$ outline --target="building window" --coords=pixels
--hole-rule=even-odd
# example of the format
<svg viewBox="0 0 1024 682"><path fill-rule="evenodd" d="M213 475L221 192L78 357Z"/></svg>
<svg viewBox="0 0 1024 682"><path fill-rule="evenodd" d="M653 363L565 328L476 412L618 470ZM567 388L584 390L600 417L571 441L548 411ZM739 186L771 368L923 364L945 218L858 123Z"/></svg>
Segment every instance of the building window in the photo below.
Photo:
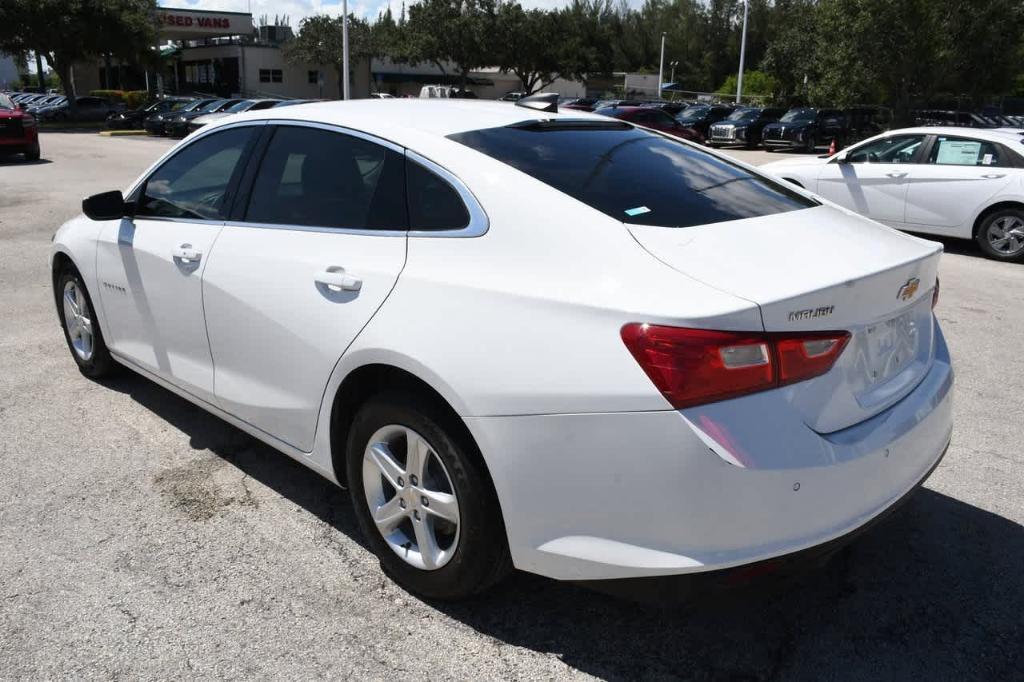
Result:
<svg viewBox="0 0 1024 682"><path fill-rule="evenodd" d="M281 69L259 69L259 79L261 83L283 83L283 74Z"/></svg>

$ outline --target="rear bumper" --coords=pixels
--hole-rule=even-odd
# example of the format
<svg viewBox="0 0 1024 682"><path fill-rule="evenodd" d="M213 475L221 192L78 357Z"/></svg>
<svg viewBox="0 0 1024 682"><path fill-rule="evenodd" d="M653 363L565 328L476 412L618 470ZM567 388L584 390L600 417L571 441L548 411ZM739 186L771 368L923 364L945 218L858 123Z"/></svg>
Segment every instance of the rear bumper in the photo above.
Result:
<svg viewBox="0 0 1024 682"><path fill-rule="evenodd" d="M953 371L940 333L934 365L918 386L904 399L868 421L827 436L814 435L815 457L826 464L788 468L751 468L729 463L709 450L708 436L680 411L659 412L466 418L468 425L483 452L498 493L514 563L520 569L564 580L600 580L688 574L722 570L801 552L848 536L880 516L918 486L936 465L951 439ZM809 447L811 436L779 432L764 448ZM807 461L807 458L779 457L776 462ZM731 402L741 411L743 398Z"/></svg>

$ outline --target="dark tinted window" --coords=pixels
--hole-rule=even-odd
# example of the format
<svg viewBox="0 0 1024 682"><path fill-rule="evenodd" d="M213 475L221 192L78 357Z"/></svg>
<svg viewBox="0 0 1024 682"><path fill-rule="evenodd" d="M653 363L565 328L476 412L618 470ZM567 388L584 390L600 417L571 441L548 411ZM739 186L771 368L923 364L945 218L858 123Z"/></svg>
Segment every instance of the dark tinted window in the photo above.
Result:
<svg viewBox="0 0 1024 682"><path fill-rule="evenodd" d="M607 126L542 124L526 127L502 127L456 134L451 138L507 164L624 223L681 227L773 214L818 205L781 185L693 147L646 131L619 126L610 121Z"/></svg>
<svg viewBox="0 0 1024 682"><path fill-rule="evenodd" d="M459 195L451 185L434 173L414 162L410 161L406 163L406 171L410 230L435 230L458 229L466 227L469 222L469 214Z"/></svg>
<svg viewBox="0 0 1024 682"><path fill-rule="evenodd" d="M226 218L231 197L227 195L234 174L240 171L239 162L255 130L251 127L231 129L208 135L187 146L168 160L147 179L137 210L137 215L177 218L217 220Z"/></svg>
<svg viewBox="0 0 1024 682"><path fill-rule="evenodd" d="M247 222L359 229L408 229L404 196L404 157L382 146L353 136L315 128L280 126L276 130L267 148L256 176L245 218Z"/></svg>

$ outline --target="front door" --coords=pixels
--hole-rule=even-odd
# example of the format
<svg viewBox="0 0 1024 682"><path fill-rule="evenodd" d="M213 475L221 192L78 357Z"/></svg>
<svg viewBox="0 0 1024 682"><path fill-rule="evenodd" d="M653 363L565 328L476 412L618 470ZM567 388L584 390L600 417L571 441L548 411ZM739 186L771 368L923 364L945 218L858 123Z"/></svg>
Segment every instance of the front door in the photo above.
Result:
<svg viewBox="0 0 1024 682"><path fill-rule="evenodd" d="M401 150L321 126L275 124L256 173L242 181L249 199L224 227L203 277L203 291L218 403L228 412L299 450L311 451L325 386L339 358L389 295L405 263L407 232L404 161Z"/></svg>
<svg viewBox="0 0 1024 682"><path fill-rule="evenodd" d="M237 183L249 145L259 127L234 128L204 136L169 158L149 176L136 193L136 217L106 223L101 231L97 253L99 292L108 323L108 343L112 351L203 399L213 399L213 371L204 318L201 279L230 206L233 182Z"/></svg>
<svg viewBox="0 0 1024 682"><path fill-rule="evenodd" d="M914 164L924 139L924 135L895 135L870 142L851 149L847 154L845 164L834 160L824 165L819 175L817 192L829 200L875 220L897 226L901 225L905 218L905 205L908 185L912 175L919 166Z"/></svg>

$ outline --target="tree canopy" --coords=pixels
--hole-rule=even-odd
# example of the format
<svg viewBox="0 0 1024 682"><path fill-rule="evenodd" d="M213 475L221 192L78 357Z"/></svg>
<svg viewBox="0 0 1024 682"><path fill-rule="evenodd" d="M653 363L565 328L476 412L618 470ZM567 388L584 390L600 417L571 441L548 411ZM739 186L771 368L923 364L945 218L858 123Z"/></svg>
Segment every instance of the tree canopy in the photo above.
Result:
<svg viewBox="0 0 1024 682"><path fill-rule="evenodd" d="M74 108L74 84L70 74L73 63L104 55L127 59L145 59L156 40L156 0L3 0L0 4L0 51L24 55L30 51L42 55L60 78L69 97L69 107Z"/></svg>

